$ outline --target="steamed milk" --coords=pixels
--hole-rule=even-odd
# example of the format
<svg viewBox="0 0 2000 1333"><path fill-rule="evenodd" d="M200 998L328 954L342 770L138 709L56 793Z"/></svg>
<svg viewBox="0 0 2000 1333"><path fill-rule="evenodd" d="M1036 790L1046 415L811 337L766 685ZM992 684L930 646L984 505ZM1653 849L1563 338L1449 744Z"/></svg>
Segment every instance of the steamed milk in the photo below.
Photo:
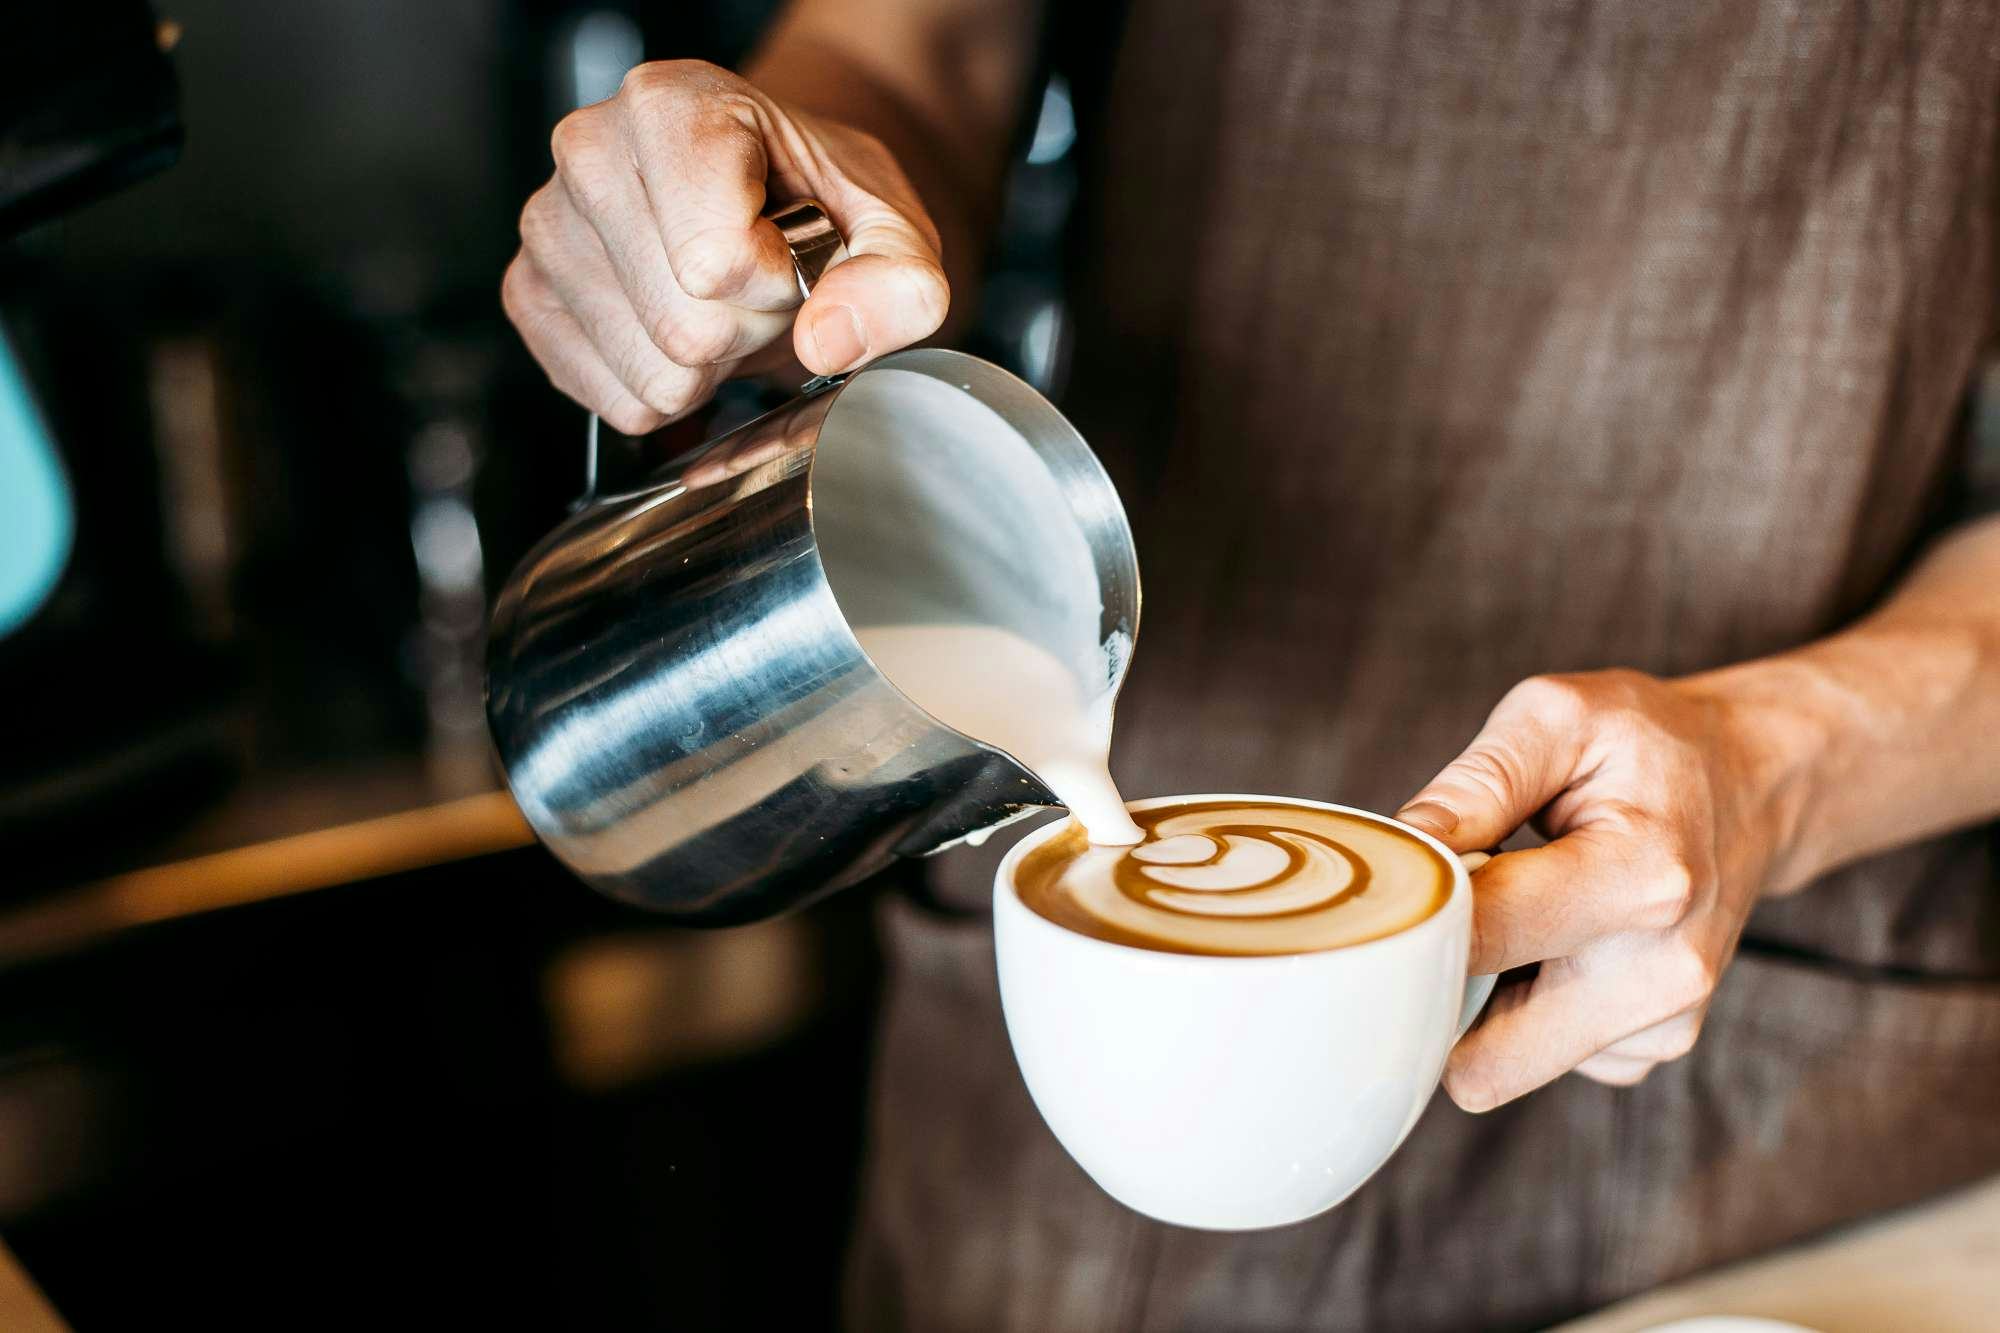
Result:
<svg viewBox="0 0 2000 1333"><path fill-rule="evenodd" d="M1144 835L1127 811L1108 770L1112 699L1108 690L1088 699L1075 675L1045 649L1006 629L984 625L928 624L865 627L855 631L865 650L892 683L945 725L1004 750L1036 775L1070 811L1095 845L1137 844Z"/></svg>

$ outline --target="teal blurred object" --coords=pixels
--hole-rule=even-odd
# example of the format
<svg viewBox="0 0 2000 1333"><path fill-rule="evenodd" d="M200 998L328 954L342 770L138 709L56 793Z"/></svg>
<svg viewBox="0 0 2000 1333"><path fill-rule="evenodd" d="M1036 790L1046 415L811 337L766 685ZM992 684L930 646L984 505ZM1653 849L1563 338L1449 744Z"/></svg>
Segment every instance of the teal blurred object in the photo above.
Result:
<svg viewBox="0 0 2000 1333"><path fill-rule="evenodd" d="M18 359L0 328L0 637L6 636L28 621L53 590L68 559L74 534L74 516L69 487L47 427L32 398Z"/></svg>

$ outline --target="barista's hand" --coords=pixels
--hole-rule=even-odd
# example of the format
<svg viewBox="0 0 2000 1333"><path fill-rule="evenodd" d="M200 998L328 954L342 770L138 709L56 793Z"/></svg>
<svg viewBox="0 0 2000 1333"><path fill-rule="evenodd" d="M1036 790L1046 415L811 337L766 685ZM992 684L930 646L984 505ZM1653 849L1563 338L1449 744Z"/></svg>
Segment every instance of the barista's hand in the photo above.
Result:
<svg viewBox="0 0 2000 1333"><path fill-rule="evenodd" d="M787 348L770 346L790 330L797 358L814 373L831 374L931 334L944 319L949 297L936 230L889 150L869 134L786 107L735 75L698 61L646 63L630 71L616 97L570 114L553 131L555 176L530 198L521 216L522 247L501 285L505 310L555 385L626 434L651 430L702 403L723 378L780 364ZM827 274L801 309L793 268L777 227L759 218L768 197L773 203L810 195L822 202L845 239L852 259Z"/></svg>
<svg viewBox="0 0 2000 1333"><path fill-rule="evenodd" d="M1528 679L1507 693L1473 743L1399 813L1462 852L1496 845L1532 817L1548 844L1495 857L1476 876L1471 971L1482 974L1540 962L1532 984L1501 990L1483 1021L1451 1054L1444 1083L1458 1105L1474 1111L1492 1108L1574 1069L1603 1083L1630 1084L1691 1049L1716 984L1791 827L1787 775L1768 719L1700 678L1670 682L1625 670Z"/></svg>

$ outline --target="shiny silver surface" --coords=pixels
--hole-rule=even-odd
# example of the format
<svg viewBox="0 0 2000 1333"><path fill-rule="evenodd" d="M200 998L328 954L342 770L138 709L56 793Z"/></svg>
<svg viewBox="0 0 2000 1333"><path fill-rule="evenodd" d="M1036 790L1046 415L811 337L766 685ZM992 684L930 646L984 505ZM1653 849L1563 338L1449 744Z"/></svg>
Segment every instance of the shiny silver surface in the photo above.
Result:
<svg viewBox="0 0 2000 1333"><path fill-rule="evenodd" d="M921 854L1053 799L1008 755L942 725L900 693L862 652L846 612L866 608L868 624L945 618L1005 624L1074 655L1077 624L1108 688L1117 688L1137 629L1140 589L1130 533L1111 482L1073 428L1032 388L976 357L921 349L890 355L668 465L640 490L592 499L528 555L500 595L490 635L487 715L514 797L540 837L575 873L606 893L692 922L722 924L763 918L865 877L899 855ZM1008 450L976 430L955 430L957 402L971 420L982 404L1019 435ZM821 538L839 530L845 566L846 611L823 562ZM840 464L814 484L821 448ZM903 410L916 402L932 407L919 421Z"/></svg>
<svg viewBox="0 0 2000 1333"><path fill-rule="evenodd" d="M766 215L778 228L790 250L799 281L801 297L810 296L811 289L828 269L848 258L849 254L839 233L820 204L807 198L771 211Z"/></svg>

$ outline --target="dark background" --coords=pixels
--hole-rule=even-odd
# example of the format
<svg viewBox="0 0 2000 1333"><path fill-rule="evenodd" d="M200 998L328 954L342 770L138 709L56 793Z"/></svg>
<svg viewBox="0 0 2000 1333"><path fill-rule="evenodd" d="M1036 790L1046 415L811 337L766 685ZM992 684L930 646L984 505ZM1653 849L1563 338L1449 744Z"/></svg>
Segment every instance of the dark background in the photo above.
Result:
<svg viewBox="0 0 2000 1333"><path fill-rule="evenodd" d="M153 863L220 810L255 830L324 822L385 789L437 801L493 787L480 703L481 628L492 588L579 488L583 414L551 390L508 330L496 300L521 201L547 176L551 125L637 55L738 61L774 6L754 0L628 6L521 0L180 0L171 7L185 146L175 166L0 244L0 320L28 370L77 494L77 546L54 599L0 649L0 915L58 901L91 876ZM528 1322L567 1327L825 1326L856 1198L872 1015L880 982L867 893L850 893L792 921L723 936L682 933L590 895L533 848L125 932L44 955L0 955L0 1235L78 1329L123 1328L187 1318L209 1328ZM1053 389L1067 356L1061 256L1075 188L1065 84L1024 107L1021 159L969 346ZM729 392L719 414L751 411L758 389Z"/></svg>

